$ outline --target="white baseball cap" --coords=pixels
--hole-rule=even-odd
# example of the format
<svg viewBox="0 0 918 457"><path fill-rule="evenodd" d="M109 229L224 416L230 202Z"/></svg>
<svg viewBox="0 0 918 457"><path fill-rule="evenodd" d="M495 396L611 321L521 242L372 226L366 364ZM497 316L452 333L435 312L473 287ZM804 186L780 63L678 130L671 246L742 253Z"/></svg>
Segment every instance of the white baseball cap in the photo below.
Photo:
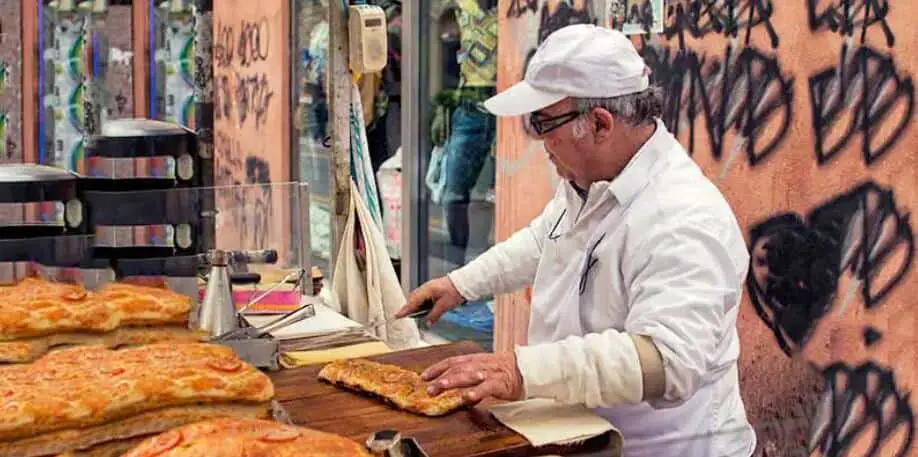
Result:
<svg viewBox="0 0 918 457"><path fill-rule="evenodd" d="M630 40L620 31L588 24L578 24L564 27L550 34L537 49L528 66L523 80L482 103L486 109L497 116L514 116L534 112L558 102L568 97L589 98L608 98L641 92L649 88L649 70Z"/></svg>

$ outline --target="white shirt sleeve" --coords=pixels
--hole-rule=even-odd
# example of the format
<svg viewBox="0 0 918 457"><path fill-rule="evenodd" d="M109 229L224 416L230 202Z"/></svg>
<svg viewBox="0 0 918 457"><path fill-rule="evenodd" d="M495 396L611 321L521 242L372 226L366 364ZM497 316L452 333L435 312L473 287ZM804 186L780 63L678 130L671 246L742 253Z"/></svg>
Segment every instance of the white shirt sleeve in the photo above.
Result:
<svg viewBox="0 0 918 457"><path fill-rule="evenodd" d="M560 216L563 206L562 197L556 196L546 206L542 213L538 216L526 227L518 231L506 240L497 244L466 265L452 272L448 276L462 296L468 300L476 300L495 295L513 292L533 283L545 239Z"/></svg>
<svg viewBox="0 0 918 457"><path fill-rule="evenodd" d="M740 236L722 228L722 221L706 220L660 228L645 239L633 258L622 267L633 302L624 326L627 333L650 336L662 356L665 375L665 392L662 400L650 402L653 407L661 408L677 406L690 398L698 389L719 379L736 363L739 351L735 325L748 257Z"/></svg>
<svg viewBox="0 0 918 457"><path fill-rule="evenodd" d="M637 351L629 334L650 336L660 352L664 363L665 389L663 400L648 402L655 408L675 407L692 396L700 387L717 379L731 367L720 358L724 350L734 350L724 345L729 332L734 332L737 302L742 286L734 261L714 222L711 226L681 224L677 227L660 228L650 233L622 266L625 283L629 285L630 309L622 332L613 329L583 336L572 336L557 342L516 348L517 360L523 379L526 397L552 398L559 402L582 404L591 408L641 403L643 395L642 373Z"/></svg>

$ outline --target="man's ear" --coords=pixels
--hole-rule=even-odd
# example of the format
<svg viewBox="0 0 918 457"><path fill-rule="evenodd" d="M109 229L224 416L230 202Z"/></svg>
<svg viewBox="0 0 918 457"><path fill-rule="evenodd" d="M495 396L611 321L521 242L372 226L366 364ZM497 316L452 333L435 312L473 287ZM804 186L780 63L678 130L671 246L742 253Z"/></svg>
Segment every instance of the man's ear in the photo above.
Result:
<svg viewBox="0 0 918 457"><path fill-rule="evenodd" d="M601 108L594 108L591 113L593 118L593 126L596 140L599 142L606 140L610 136L615 123L615 119L609 111Z"/></svg>

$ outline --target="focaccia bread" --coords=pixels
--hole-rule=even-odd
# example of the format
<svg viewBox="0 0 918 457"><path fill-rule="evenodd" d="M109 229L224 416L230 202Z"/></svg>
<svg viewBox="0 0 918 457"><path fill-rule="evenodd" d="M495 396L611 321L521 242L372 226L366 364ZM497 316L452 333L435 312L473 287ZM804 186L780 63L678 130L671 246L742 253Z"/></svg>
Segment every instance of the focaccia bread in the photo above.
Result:
<svg viewBox="0 0 918 457"><path fill-rule="evenodd" d="M364 447L344 437L301 427L291 426L264 420L218 419L193 424L172 430L146 440L122 457L301 457L370 457L371 455Z"/></svg>
<svg viewBox="0 0 918 457"><path fill-rule="evenodd" d="M151 438L147 436L141 436L141 437L118 441L114 441L78 451L70 451L55 455L55 457L121 457L127 452L136 447L146 439Z"/></svg>
<svg viewBox="0 0 918 457"><path fill-rule="evenodd" d="M144 436L140 437L106 443L83 450L75 450L57 454L55 457L121 457L127 452L135 447L149 437Z"/></svg>
<svg viewBox="0 0 918 457"><path fill-rule="evenodd" d="M251 405L245 404L191 405L163 408L110 422L102 425L50 432L6 443L0 442L0 455L7 457L34 457L60 454L85 457L113 456L118 457L143 439L174 428L201 421L224 417L241 418L267 418L271 416L272 410L270 403Z"/></svg>
<svg viewBox="0 0 918 457"><path fill-rule="evenodd" d="M0 287L0 340L12 340L74 331L107 332L122 326L162 324L179 324L187 322L193 303L190 297L161 288L128 284L112 283L93 293L77 285L61 284L36 278L27 278L15 285Z"/></svg>
<svg viewBox="0 0 918 457"><path fill-rule="evenodd" d="M382 398L399 409L418 414L430 416L441 416L461 408L464 403L459 389L451 389L434 396L429 395L427 391L428 384L415 372L394 365L384 364L363 359L348 359L328 363L318 374L319 379L343 387Z"/></svg>
<svg viewBox="0 0 918 457"><path fill-rule="evenodd" d="M274 394L273 384L265 374L238 359L229 347L210 344L190 343L186 344L157 344L114 350L96 346L82 346L51 352L32 364L0 366L0 443L8 443L58 431L91 427L166 408L194 405L235 404L263 404L270 401Z"/></svg>
<svg viewBox="0 0 918 457"><path fill-rule="evenodd" d="M206 342L209 338L208 332L201 330L193 330L185 326L163 326L126 327L103 333L71 332L0 342L0 363L24 363L36 360L54 348L70 345L96 345L111 348L168 342L175 343Z"/></svg>
<svg viewBox="0 0 918 457"><path fill-rule="evenodd" d="M15 285L0 287L0 362L30 362L57 346L71 344L97 344L110 347L161 342L178 342L201 341L207 337L206 333L186 328L193 303L191 298L164 288L118 283L109 284L97 292L91 292L79 285L57 283L36 278L28 278Z"/></svg>

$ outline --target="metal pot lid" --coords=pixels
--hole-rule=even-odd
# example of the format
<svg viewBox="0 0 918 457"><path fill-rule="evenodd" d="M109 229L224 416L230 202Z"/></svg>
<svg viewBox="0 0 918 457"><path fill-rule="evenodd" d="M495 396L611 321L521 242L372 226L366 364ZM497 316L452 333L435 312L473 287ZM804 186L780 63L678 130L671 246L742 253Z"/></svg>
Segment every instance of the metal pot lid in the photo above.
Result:
<svg viewBox="0 0 918 457"><path fill-rule="evenodd" d="M0 183L48 182L51 181L59 181L76 180L80 176L63 168L34 164L2 164L0 167Z"/></svg>
<svg viewBox="0 0 918 457"><path fill-rule="evenodd" d="M163 121L141 118L134 118L130 119L121 119L105 121L102 125L100 137L117 138L156 136L184 135L193 132L180 125Z"/></svg>

